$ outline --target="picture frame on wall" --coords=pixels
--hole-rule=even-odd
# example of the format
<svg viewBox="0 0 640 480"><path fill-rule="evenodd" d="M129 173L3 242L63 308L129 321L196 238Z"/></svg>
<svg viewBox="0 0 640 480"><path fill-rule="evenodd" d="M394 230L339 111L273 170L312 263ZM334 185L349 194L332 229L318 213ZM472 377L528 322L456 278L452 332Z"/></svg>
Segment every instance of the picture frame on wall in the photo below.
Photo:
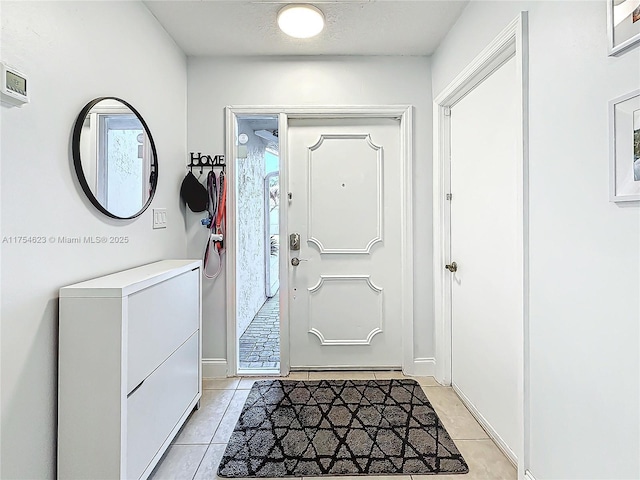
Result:
<svg viewBox="0 0 640 480"><path fill-rule="evenodd" d="M610 202L627 202L640 201L640 89L614 99L609 102L610 159Z"/></svg>
<svg viewBox="0 0 640 480"><path fill-rule="evenodd" d="M640 0L607 0L607 19L609 50L609 55L614 56L618 55L639 44L640 44Z"/></svg>

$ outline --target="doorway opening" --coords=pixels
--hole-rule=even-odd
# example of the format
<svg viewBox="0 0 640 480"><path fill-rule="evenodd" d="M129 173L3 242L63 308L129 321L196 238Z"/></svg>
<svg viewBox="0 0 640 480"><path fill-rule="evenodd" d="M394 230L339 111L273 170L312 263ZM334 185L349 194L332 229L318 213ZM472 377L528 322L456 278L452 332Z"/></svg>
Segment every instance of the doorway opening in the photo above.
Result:
<svg viewBox="0 0 640 480"><path fill-rule="evenodd" d="M280 216L280 160L277 116L247 116L238 117L235 173L237 202L236 309L236 325L238 374L272 374L280 372L280 341L279 268L280 246L279 234Z"/></svg>

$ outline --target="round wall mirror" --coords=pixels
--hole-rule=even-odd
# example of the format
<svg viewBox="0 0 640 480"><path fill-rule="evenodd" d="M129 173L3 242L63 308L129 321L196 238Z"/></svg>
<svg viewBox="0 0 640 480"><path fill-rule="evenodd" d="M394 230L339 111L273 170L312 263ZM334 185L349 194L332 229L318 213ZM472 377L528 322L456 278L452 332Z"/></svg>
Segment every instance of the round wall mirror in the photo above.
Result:
<svg viewBox="0 0 640 480"><path fill-rule="evenodd" d="M135 218L144 212L150 204L155 193L158 176L157 151L149 129L143 118L129 103L114 97L100 97L91 101L82 109L75 123L72 141L72 150L74 165L79 181L85 193L94 206L103 213L113 218L122 219Z"/></svg>

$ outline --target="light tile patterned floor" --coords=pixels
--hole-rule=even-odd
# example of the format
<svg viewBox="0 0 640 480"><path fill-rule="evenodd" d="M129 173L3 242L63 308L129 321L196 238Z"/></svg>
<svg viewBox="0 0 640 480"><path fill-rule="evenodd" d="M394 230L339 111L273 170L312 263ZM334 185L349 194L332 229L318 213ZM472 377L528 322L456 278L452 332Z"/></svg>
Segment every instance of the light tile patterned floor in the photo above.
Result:
<svg viewBox="0 0 640 480"><path fill-rule="evenodd" d="M254 380L266 378L243 377L223 379L205 379L203 383L203 393L200 410L193 413L150 477L154 480L218 480L217 468ZM314 477L326 480L514 480L518 477L515 468L496 446L468 411L451 388L439 386L433 377L405 377L401 372L292 372L288 379L308 380L357 378L368 379L412 378L420 383L441 420L469 465L471 471L465 475L430 475L358 477Z"/></svg>
<svg viewBox="0 0 640 480"><path fill-rule="evenodd" d="M273 297L269 298L261 308L240 338L239 343L239 369L279 370L280 366L279 301L277 292Z"/></svg>

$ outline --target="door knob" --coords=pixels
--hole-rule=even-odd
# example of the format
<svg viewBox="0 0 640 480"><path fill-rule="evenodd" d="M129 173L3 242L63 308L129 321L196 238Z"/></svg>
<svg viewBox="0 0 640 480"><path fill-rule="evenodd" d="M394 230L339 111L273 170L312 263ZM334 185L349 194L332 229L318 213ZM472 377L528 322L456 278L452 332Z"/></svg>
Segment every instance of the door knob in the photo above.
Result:
<svg viewBox="0 0 640 480"><path fill-rule="evenodd" d="M452 264L445 265L445 269L446 269L453 273L457 271L457 263L455 262L450 263Z"/></svg>
<svg viewBox="0 0 640 480"><path fill-rule="evenodd" d="M305 259L300 259L296 257L294 257L291 259L291 263L293 266L297 266L301 263L299 262L305 262L309 260Z"/></svg>

